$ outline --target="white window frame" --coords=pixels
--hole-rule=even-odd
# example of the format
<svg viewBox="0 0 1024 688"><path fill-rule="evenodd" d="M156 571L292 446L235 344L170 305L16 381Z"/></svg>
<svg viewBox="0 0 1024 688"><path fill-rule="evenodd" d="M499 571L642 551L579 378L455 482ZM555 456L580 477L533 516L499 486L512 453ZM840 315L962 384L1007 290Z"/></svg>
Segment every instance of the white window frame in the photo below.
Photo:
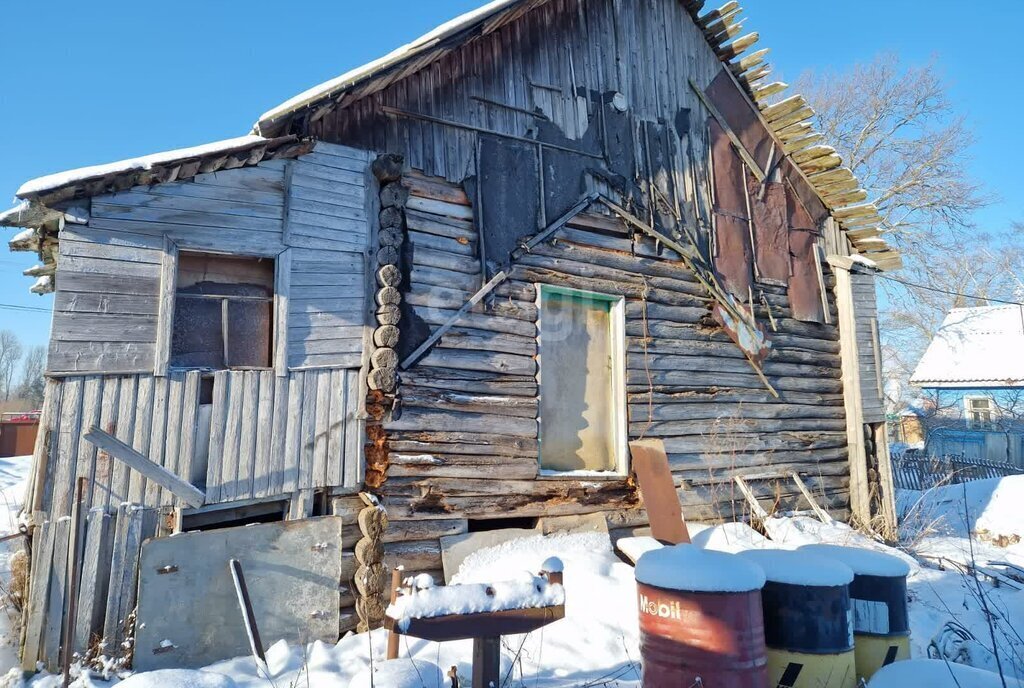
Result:
<svg viewBox="0 0 1024 688"><path fill-rule="evenodd" d="M614 295L539 283L535 283L537 314L537 363L538 401L543 393L541 384L543 373L543 335L542 300L545 294L555 294L601 301L610 304L609 312L611 361L611 383L613 399L613 445L615 453L613 471L586 472L587 479L620 479L629 475L630 468L628 442L626 375L625 300L622 295ZM565 472L543 468L543 448L541 428L544 421L540 414L541 407L538 402L538 479L563 479L581 475L580 471Z"/></svg>
<svg viewBox="0 0 1024 688"><path fill-rule="evenodd" d="M981 395L965 395L963 399L967 428L971 430L991 430L995 427L998 416L997 409L994 400L991 396ZM987 411L990 415L990 419L987 423L976 421L974 417L975 410L972 406L973 401L986 401L988 406Z"/></svg>
<svg viewBox="0 0 1024 688"><path fill-rule="evenodd" d="M287 359L288 349L288 306L292 257L290 248L279 252L249 251L241 253L229 250L213 249L205 245L190 246L187 242L174 241L166 237L161 264L160 290L157 332L154 356L154 375L161 378L167 375L170 359L177 285L178 259L180 251L222 255L237 258L265 258L274 260L273 331L273 345L269 369L273 369L279 378L288 375Z"/></svg>

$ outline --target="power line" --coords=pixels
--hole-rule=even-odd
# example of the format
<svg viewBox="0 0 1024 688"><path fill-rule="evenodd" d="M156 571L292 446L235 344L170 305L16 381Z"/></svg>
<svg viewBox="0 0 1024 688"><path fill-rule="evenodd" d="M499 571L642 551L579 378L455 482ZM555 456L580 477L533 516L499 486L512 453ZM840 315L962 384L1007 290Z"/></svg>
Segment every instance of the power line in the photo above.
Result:
<svg viewBox="0 0 1024 688"><path fill-rule="evenodd" d="M6 304L0 303L0 309L19 311L24 312L41 312L50 313L52 309L38 307L18 305L16 304Z"/></svg>
<svg viewBox="0 0 1024 688"><path fill-rule="evenodd" d="M1012 301L989 297L962 293L922 284L911 282L887 275L883 274L877 274L879 278L899 283L907 286L931 291L948 295L1008 305L1012 305L1024 307L1024 302Z"/></svg>

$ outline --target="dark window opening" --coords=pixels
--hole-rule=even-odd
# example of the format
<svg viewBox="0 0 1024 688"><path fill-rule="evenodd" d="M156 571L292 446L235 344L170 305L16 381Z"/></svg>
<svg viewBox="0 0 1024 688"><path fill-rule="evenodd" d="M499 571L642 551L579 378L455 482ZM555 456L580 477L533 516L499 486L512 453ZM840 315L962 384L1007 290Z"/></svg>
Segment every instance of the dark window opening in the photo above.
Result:
<svg viewBox="0 0 1024 688"><path fill-rule="evenodd" d="M535 529L538 524L538 518L532 517L509 517L507 518L481 519L470 519L468 522L468 532L482 532L507 529Z"/></svg>
<svg viewBox="0 0 1024 688"><path fill-rule="evenodd" d="M182 252L178 258L177 278L170 364L176 367L214 369L271 367L273 337L274 260Z"/></svg>
<svg viewBox="0 0 1024 688"><path fill-rule="evenodd" d="M181 532L206 531L256 524L284 521L288 511L288 500L277 500L248 504L240 506L208 510L182 514L181 525Z"/></svg>

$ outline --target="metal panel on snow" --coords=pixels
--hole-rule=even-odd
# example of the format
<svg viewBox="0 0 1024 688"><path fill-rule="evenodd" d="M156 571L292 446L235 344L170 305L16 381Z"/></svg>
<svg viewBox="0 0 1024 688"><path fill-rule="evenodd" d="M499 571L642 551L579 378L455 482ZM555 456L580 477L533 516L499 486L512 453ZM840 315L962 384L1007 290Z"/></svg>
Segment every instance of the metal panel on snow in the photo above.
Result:
<svg viewBox="0 0 1024 688"><path fill-rule="evenodd" d="M324 517L306 520L282 522L183 534L149 541L142 547L134 669L144 671L173 667L196 668L224 659L251 653L229 567L231 558L241 561L261 636L271 642L282 638L291 643L337 640L339 627L340 583L342 572L341 517Z"/></svg>

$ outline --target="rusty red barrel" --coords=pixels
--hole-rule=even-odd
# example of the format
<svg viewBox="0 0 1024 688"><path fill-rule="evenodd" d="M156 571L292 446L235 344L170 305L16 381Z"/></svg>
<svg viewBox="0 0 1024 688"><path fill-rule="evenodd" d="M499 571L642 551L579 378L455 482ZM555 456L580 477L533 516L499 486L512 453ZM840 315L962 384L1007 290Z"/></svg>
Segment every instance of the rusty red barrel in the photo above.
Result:
<svg viewBox="0 0 1024 688"><path fill-rule="evenodd" d="M641 652L643 665L642 684L645 688L673 688L700 685L717 688L765 688L767 684L767 662L760 591L765 581L764 573L758 566L734 554L700 549L688 543L646 552L636 565Z"/></svg>

